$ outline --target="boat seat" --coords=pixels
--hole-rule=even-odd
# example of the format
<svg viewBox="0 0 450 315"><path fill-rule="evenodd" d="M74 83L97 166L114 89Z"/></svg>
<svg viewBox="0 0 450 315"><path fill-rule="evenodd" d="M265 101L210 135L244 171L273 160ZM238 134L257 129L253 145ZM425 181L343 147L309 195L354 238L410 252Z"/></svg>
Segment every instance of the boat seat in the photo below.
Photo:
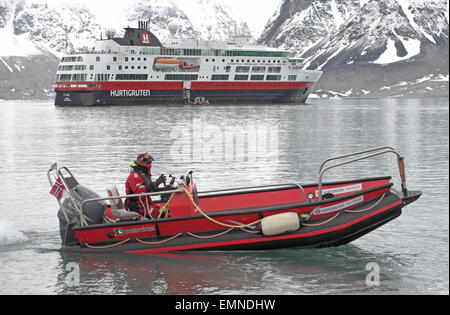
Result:
<svg viewBox="0 0 450 315"><path fill-rule="evenodd" d="M140 219L140 215L137 213L128 211L125 207L122 199L120 198L110 198L110 203L112 215L120 221L124 222L129 221L136 221ZM113 185L107 188L107 193L108 197L119 197L120 195L116 186L114 185Z"/></svg>

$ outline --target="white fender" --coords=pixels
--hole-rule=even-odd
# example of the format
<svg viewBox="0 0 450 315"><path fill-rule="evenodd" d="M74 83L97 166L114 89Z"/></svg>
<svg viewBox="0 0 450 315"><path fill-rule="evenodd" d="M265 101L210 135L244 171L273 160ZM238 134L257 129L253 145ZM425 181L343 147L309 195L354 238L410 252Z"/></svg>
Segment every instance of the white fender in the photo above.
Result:
<svg viewBox="0 0 450 315"><path fill-rule="evenodd" d="M261 227L262 233L266 236L274 236L296 231L300 229L300 222L297 213L284 213L282 214L274 215L263 219L261 222Z"/></svg>

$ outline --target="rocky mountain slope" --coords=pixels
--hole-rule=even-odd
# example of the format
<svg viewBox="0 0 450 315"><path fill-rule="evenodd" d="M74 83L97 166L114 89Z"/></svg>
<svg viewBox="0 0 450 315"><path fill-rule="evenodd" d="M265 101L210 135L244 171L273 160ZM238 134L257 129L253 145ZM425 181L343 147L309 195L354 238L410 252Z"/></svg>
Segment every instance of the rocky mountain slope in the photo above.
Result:
<svg viewBox="0 0 450 315"><path fill-rule="evenodd" d="M448 0L323 0L319 1L309 0L284 0L265 28L259 42L283 48L297 52L299 56L305 58L305 69L321 69L325 73L315 92L332 96L352 96L377 97L382 96L415 97L448 95L448 23Z"/></svg>
<svg viewBox="0 0 450 315"><path fill-rule="evenodd" d="M46 4L42 2L7 0L0 0L0 39L4 44L0 46L0 98L7 99L40 98L50 97L56 70L60 57L66 49L77 49L89 45L101 31L100 26L95 23L93 16L86 7L69 5L65 3L50 3Z"/></svg>

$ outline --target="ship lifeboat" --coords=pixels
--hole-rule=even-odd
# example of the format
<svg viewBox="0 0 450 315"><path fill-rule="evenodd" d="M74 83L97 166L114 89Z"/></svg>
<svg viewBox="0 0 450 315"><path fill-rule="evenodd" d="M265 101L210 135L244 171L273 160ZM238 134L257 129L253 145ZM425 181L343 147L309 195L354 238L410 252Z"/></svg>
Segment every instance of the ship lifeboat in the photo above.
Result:
<svg viewBox="0 0 450 315"><path fill-rule="evenodd" d="M160 58L158 59L156 59L154 63L154 67L159 70L172 70L179 67L180 63L180 61L176 59L172 59Z"/></svg>
<svg viewBox="0 0 450 315"><path fill-rule="evenodd" d="M196 66L191 64L192 65L190 65L185 62L180 62L180 66L179 64L180 69L187 70L191 70L196 68Z"/></svg>
<svg viewBox="0 0 450 315"><path fill-rule="evenodd" d="M422 192L407 190L403 156L393 149L387 147L364 151L327 160L320 167L318 183L303 185L297 183L198 192L192 171L177 182L173 179L164 189L148 195L157 203L157 195L163 196L159 202L160 212L158 217L144 217L123 208L123 198L137 196L120 196L115 188L107 188L107 197L101 197L91 190L79 184L69 169L53 164L47 174L51 187L64 185L67 193L65 199L59 200L60 209L58 213L63 252L148 254L164 252L205 251L267 250L285 248L322 248L347 244L399 217L403 208L419 199ZM322 176L330 169L387 153L396 153L402 182L401 190L394 189L391 176L323 183Z"/></svg>

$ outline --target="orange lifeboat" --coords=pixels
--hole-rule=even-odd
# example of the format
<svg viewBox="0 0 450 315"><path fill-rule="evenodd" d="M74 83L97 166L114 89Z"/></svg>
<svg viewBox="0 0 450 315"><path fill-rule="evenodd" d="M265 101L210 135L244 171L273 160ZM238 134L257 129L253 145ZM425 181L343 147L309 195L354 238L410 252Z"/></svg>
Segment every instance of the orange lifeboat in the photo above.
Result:
<svg viewBox="0 0 450 315"><path fill-rule="evenodd" d="M172 59L161 58L157 59L156 59L154 64L155 68L160 70L169 69L173 69L179 66L180 62L180 61L176 59Z"/></svg>
<svg viewBox="0 0 450 315"><path fill-rule="evenodd" d="M188 64L184 62L180 62L180 66L179 64L180 69L187 70L195 69L196 67L197 66L190 64L192 65L188 65Z"/></svg>

